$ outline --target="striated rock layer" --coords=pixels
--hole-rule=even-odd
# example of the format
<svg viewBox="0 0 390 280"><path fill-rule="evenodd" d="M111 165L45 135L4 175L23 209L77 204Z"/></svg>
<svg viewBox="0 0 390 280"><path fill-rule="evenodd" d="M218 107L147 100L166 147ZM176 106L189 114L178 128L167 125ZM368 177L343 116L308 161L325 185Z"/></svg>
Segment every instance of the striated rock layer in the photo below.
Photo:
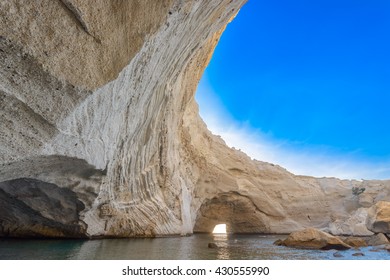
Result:
<svg viewBox="0 0 390 280"><path fill-rule="evenodd" d="M210 232L217 223L226 223L230 232L285 233L309 227L321 228L337 234L373 235L366 225L367 209L379 201L390 201L390 181L354 181L296 176L273 164L252 160L242 152L227 147L222 139L211 134L199 116L194 94L200 78L227 23L234 17L246 0L91 1L69 0L48 1L5 0L0 5L0 236L109 237L155 236L199 232ZM352 192L352 187L365 188L364 199Z"/></svg>

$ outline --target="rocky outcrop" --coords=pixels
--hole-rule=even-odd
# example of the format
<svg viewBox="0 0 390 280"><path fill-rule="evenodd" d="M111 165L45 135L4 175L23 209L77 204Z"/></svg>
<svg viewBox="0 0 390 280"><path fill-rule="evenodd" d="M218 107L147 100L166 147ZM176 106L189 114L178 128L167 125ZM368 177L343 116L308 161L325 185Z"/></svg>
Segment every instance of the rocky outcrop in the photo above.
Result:
<svg viewBox="0 0 390 280"><path fill-rule="evenodd" d="M330 223L328 229L329 233L336 235L342 235L363 236L370 236L374 234L373 232L367 229L367 224L368 208L358 208L357 210L352 212L348 218L342 217ZM359 203L360 205L360 198Z"/></svg>
<svg viewBox="0 0 390 280"><path fill-rule="evenodd" d="M284 246L303 249L311 249L330 250L328 249L345 250L349 249L352 247L357 248L361 247L374 246L388 245L390 243L386 236L382 233L376 234L372 236L368 237L355 237L357 236L340 237L334 236L320 230L312 228L308 228L303 230L293 232L284 240L279 239L273 243L278 246ZM380 249L379 247L376 249Z"/></svg>
<svg viewBox="0 0 390 280"><path fill-rule="evenodd" d="M343 242L347 244L352 247L358 248L359 247L364 247L368 246L367 242L363 238L350 236L343 240Z"/></svg>
<svg viewBox="0 0 390 280"><path fill-rule="evenodd" d="M340 239L327 233L321 231L313 228L308 228L303 230L294 232L292 233L283 241L279 244L281 245L289 247L305 249L315 249L328 250L332 249L341 250L346 250L352 247L345 243Z"/></svg>
<svg viewBox="0 0 390 280"><path fill-rule="evenodd" d="M386 236L383 233L379 233L369 238L368 243L369 246L376 246L389 244L389 241Z"/></svg>
<svg viewBox="0 0 390 280"><path fill-rule="evenodd" d="M381 200L390 202L390 181L355 181L297 176L274 164L252 160L242 152L227 147L222 139L211 134L199 116L194 94L199 80L227 23L233 18L246 0L232 0L94 1L65 0L57 1L9 1L0 2L0 183L7 188L1 189L0 230L3 236L112 236L116 237L149 236L210 232L216 224L226 223L229 231L239 232L287 233L309 227L337 230L340 234L362 232L367 235L362 209ZM352 187L365 188L365 199L353 194ZM45 209L25 197L31 195L49 206ZM353 229L351 214L357 217L359 228Z"/></svg>
<svg viewBox="0 0 390 280"><path fill-rule="evenodd" d="M368 213L369 213L367 221L367 226L371 231L379 233L390 233L390 202L384 201L379 201L373 206L369 208Z"/></svg>

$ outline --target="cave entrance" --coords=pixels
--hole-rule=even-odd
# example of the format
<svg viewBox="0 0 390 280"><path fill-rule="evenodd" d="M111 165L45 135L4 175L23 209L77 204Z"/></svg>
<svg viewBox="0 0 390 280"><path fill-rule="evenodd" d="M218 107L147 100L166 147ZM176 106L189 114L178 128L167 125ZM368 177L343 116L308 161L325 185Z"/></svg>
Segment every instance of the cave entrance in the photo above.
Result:
<svg viewBox="0 0 390 280"><path fill-rule="evenodd" d="M212 233L215 234L226 234L227 232L226 227L227 229L226 224L217 224L214 228Z"/></svg>

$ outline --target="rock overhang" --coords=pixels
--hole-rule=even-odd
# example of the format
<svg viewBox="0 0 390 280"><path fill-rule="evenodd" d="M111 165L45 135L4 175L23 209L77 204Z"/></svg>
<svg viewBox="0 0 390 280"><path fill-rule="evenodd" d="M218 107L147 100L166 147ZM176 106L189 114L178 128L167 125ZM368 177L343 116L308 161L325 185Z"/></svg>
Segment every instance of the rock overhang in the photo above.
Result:
<svg viewBox="0 0 390 280"><path fill-rule="evenodd" d="M86 227L85 236L109 236L114 237L153 236L192 233L194 229L209 230L207 219L228 221L232 232L253 232L284 233L310 226L327 227L335 219L344 220L360 207L349 189L362 183L332 179L325 180L296 176L277 166L252 160L244 154L227 147L222 140L211 134L199 116L194 94L199 80L226 25L236 14L245 1L218 0L214 1L146 1L116 4L105 1L46 0L44 6L30 1L10 1L2 3L1 48L0 114L0 174L3 181L24 178L35 179L74 191L86 207L78 213L78 223ZM375 182L370 189L374 203L377 196L389 200L389 182L385 180L379 188ZM225 216L215 213L220 207L225 209ZM42 231L43 236L52 234Z"/></svg>

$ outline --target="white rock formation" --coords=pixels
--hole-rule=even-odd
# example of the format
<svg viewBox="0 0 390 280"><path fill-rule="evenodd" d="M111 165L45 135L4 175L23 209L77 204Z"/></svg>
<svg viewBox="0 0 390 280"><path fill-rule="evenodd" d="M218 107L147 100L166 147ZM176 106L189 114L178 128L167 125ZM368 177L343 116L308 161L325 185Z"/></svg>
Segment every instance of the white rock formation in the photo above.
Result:
<svg viewBox="0 0 390 280"><path fill-rule="evenodd" d="M342 235L365 236L370 236L374 234L373 232L367 229L367 219L368 213L366 208L361 208L351 213L351 216L346 219L340 219L330 223L329 228L329 232L334 235Z"/></svg>
<svg viewBox="0 0 390 280"><path fill-rule="evenodd" d="M226 222L231 232L250 232L285 233L308 227L328 229L334 221L347 221L352 213L370 204L371 200L360 200L352 194L351 187L364 187L374 203L379 200L390 200L390 181L353 181L295 176L279 166L252 160L242 152L227 147L221 138L211 134L199 116L194 94L199 80L226 25L237 13L246 0L219 0L109 1L97 0L24 1L8 0L0 2L0 183L0 235L13 236L73 236L68 232L78 223L74 236L113 236L117 237L189 234L195 231L211 231L215 224ZM60 196L59 187L68 189L77 196L79 203L68 193L71 205L85 204L82 208L60 204L59 206L78 216L78 221L58 217L58 213L26 201L25 197L15 192L10 193L10 186L23 189L31 185L38 190L49 187L52 196ZM39 202L45 192L37 191L30 194ZM21 227L34 219L40 221L32 228ZM18 211L7 212L17 202Z"/></svg>

